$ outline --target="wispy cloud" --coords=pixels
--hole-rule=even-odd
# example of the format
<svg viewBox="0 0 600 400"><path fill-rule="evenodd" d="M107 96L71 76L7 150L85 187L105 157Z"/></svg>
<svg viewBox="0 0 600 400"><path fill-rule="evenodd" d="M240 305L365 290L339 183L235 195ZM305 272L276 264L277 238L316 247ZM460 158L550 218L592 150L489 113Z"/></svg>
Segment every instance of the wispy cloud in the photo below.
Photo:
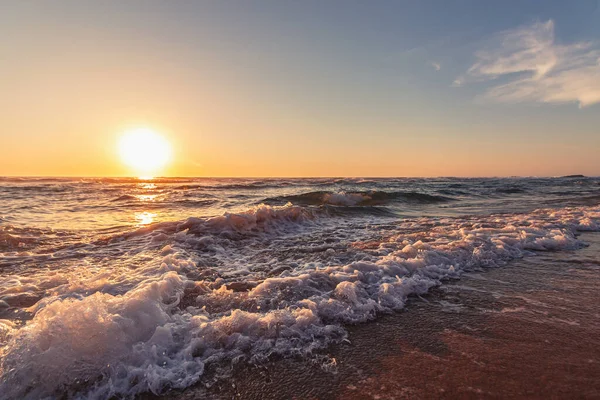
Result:
<svg viewBox="0 0 600 400"><path fill-rule="evenodd" d="M441 69L441 64L436 62L432 62L431 65L436 71L440 71Z"/></svg>
<svg viewBox="0 0 600 400"><path fill-rule="evenodd" d="M550 20L544 23L538 23L501 33L485 48L475 53L476 61L466 73L455 80L453 85L458 86L472 82L492 81L501 77L508 79L508 83L498 84L488 89L482 96L485 100L500 102L527 102L560 103L578 102L581 108L600 102L600 44L592 42L582 42L564 45L555 43L554 22Z"/></svg>

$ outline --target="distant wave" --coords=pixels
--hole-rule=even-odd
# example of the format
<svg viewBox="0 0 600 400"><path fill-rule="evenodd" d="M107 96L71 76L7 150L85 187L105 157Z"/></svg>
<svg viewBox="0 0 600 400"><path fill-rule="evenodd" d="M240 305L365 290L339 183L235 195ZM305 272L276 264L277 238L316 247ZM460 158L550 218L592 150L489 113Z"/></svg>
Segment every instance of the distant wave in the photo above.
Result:
<svg viewBox="0 0 600 400"><path fill-rule="evenodd" d="M110 201L113 203L120 203L135 202L127 204L127 208L140 209L138 208L147 209L167 208L171 206L175 205L183 207L206 207L218 203L219 200L212 198L188 198L177 200L154 201L148 202L140 201L138 196L125 194Z"/></svg>
<svg viewBox="0 0 600 400"><path fill-rule="evenodd" d="M208 184L198 185L200 184L182 185L174 187L174 189L179 190L248 190L257 189L278 188L284 186L294 186L295 182L285 181L279 181L267 180L265 181L252 181L246 182L224 183Z"/></svg>
<svg viewBox="0 0 600 400"><path fill-rule="evenodd" d="M526 191L525 189L518 187L505 187L496 189L497 194L498 193L507 194L514 194L525 193Z"/></svg>
<svg viewBox="0 0 600 400"><path fill-rule="evenodd" d="M183 200L177 200L172 203L187 207L202 207L211 205L215 204L219 201L215 199L187 199Z"/></svg>
<svg viewBox="0 0 600 400"><path fill-rule="evenodd" d="M324 205L324 210L327 215L333 217L351 217L355 216L357 217L366 215L384 217L397 217L397 214L388 208L381 206L343 206L343 207L328 205Z"/></svg>
<svg viewBox="0 0 600 400"><path fill-rule="evenodd" d="M178 190L186 190L201 189L205 187L204 185L190 184L188 185L182 185L174 187L173 189Z"/></svg>
<svg viewBox="0 0 600 400"><path fill-rule="evenodd" d="M9 225L0 226L0 251L23 251L39 245L43 242L45 236L54 233L50 230L39 229L37 228L17 227Z"/></svg>
<svg viewBox="0 0 600 400"><path fill-rule="evenodd" d="M112 200L113 202L130 201L137 200L137 198L135 196L131 195L122 195Z"/></svg>
<svg viewBox="0 0 600 400"><path fill-rule="evenodd" d="M374 191L342 192L314 191L295 195L275 197L264 199L264 203L291 202L292 204L307 205L324 205L347 206L372 206L385 205L394 202L423 203L428 204L445 202L454 200L453 198L439 195L435 195L418 192L396 192Z"/></svg>
<svg viewBox="0 0 600 400"><path fill-rule="evenodd" d="M54 183L50 184L26 185L3 185L0 187L0 191L21 191L26 192L49 193L61 193L70 192L75 189L72 185L66 184L61 184Z"/></svg>

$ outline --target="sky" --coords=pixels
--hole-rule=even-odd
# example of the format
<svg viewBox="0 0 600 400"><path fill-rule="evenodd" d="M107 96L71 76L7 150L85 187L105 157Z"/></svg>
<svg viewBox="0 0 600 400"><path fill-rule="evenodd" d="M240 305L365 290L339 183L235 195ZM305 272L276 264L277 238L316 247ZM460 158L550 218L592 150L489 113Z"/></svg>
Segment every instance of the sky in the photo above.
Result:
<svg viewBox="0 0 600 400"><path fill-rule="evenodd" d="M121 135L131 129L150 129L160 133L172 145L172 161L158 173L165 176L290 177L315 176L552 176L573 174L600 175L600 11L597 0L567 1L352 1L251 1L16 1L0 0L0 176L129 176L137 174L119 159L117 144Z"/></svg>

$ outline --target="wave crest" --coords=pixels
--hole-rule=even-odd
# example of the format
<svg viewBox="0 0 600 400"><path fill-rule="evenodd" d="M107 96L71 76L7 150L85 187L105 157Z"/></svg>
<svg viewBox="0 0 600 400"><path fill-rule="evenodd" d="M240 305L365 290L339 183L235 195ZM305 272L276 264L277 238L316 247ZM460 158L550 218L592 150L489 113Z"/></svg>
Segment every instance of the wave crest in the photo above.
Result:
<svg viewBox="0 0 600 400"><path fill-rule="evenodd" d="M371 206L386 205L395 202L403 202L417 204L428 204L445 202L455 200L450 197L419 192L403 192L369 191L347 192L314 191L295 195L276 197L263 200L268 203L273 203L285 201L295 204L306 205L324 205L347 206Z"/></svg>
<svg viewBox="0 0 600 400"><path fill-rule="evenodd" d="M177 230L187 230L191 233L208 233L217 234L225 232L229 232L246 233L254 231L275 231L281 228L303 222L313 220L316 216L315 212L303 207L295 206L290 203L283 206L272 206L261 204L246 211L238 213L225 213L224 215L210 218L190 218L184 222L178 225Z"/></svg>

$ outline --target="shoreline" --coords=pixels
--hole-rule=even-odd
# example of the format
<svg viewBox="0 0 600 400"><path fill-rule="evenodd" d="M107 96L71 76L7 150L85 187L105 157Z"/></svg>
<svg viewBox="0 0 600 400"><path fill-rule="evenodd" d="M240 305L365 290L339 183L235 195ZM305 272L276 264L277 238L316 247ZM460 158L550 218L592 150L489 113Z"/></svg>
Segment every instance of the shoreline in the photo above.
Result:
<svg viewBox="0 0 600 400"><path fill-rule="evenodd" d="M202 382L180 392L172 391L160 396L144 395L141 399L192 399L202 397L214 399L365 399L438 398L563 398L567 397L590 398L600 396L600 337L596 334L600 328L600 316L596 308L600 298L597 288L600 282L600 233L585 233L580 237L591 246L573 251L540 253L536 256L514 261L503 267L465 274L463 278L445 283L421 297L412 298L401 312L385 315L367 323L348 327L350 343L340 344L311 359L277 359L260 366L243 365L234 367L231 378L219 380L207 390Z"/></svg>

